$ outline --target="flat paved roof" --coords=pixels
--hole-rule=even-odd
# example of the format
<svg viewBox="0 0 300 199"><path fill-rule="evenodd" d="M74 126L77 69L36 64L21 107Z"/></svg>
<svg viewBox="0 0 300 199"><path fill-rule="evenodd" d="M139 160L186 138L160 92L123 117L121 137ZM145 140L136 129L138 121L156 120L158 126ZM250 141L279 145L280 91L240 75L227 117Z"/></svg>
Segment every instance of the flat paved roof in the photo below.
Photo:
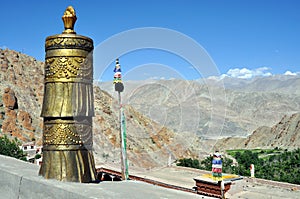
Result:
<svg viewBox="0 0 300 199"><path fill-rule="evenodd" d="M230 190L225 194L226 198L239 198L243 199L250 198L269 198L276 199L289 198L291 199L300 198L300 185L278 182L261 179L245 177L233 181ZM129 174L135 175L141 177L154 180L165 183L183 187L186 188L193 188L195 184L194 178L201 178L206 175L212 172L190 168L184 167L172 166L170 167L164 167L145 171L129 169ZM107 166L118 171L121 170L114 165L101 165L101 167Z"/></svg>

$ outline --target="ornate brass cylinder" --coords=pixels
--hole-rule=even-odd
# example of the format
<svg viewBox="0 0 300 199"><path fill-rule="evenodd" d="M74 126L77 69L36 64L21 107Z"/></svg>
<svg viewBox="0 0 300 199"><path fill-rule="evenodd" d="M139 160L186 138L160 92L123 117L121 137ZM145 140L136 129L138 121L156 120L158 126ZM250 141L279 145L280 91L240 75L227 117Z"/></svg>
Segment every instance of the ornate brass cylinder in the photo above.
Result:
<svg viewBox="0 0 300 199"><path fill-rule="evenodd" d="M63 181L80 182L90 182L95 180L95 169L94 158L92 152L93 139L92 132L92 117L94 116L93 93L93 66L92 62L93 42L90 38L76 34L74 30L74 25L77 18L73 8L70 5L66 10L62 18L64 22L65 28L64 33L47 37L45 47L46 55L45 64L44 98L41 116L44 118L43 141L43 162L41 166L39 174L48 179L55 179Z"/></svg>

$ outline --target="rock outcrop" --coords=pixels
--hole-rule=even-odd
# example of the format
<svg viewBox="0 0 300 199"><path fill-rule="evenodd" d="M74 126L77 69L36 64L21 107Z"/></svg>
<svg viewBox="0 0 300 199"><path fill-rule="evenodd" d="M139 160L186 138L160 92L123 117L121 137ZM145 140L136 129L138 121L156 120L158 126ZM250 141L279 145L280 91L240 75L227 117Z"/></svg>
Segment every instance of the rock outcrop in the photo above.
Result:
<svg viewBox="0 0 300 199"><path fill-rule="evenodd" d="M36 138L35 137L34 133L36 129L32 127L32 121L31 117L29 113L23 110L19 110L18 108L17 99L15 95L15 92L10 88L6 88L2 97L3 102L4 112L2 116L1 115L3 122L2 120L1 132L10 136L12 136L16 137L22 141L29 141Z"/></svg>
<svg viewBox="0 0 300 199"><path fill-rule="evenodd" d="M7 87L4 91L4 93L2 97L3 101L3 105L8 109L13 110L17 108L18 106L14 91L12 89L8 88Z"/></svg>

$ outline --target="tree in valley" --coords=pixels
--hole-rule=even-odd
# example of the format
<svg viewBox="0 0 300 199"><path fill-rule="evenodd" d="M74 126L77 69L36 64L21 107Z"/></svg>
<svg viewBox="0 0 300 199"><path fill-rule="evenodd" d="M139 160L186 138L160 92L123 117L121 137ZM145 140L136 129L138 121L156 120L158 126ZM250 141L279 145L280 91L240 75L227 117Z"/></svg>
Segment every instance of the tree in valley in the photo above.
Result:
<svg viewBox="0 0 300 199"><path fill-rule="evenodd" d="M1 137L0 138L0 154L3 155L9 156L26 161L26 154L24 154L23 150L19 148L20 143L16 138L12 140L11 140L5 135Z"/></svg>

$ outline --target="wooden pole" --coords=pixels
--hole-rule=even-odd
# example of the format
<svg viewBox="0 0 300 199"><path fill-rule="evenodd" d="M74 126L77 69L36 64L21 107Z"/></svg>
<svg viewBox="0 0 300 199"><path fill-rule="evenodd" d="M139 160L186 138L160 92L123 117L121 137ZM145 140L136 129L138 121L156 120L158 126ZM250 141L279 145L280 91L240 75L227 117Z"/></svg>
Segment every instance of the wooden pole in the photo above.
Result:
<svg viewBox="0 0 300 199"><path fill-rule="evenodd" d="M121 153L120 151L121 159L121 174L122 180L127 180L126 175L126 151L124 149L124 140L123 131L122 116L122 107L121 94L122 93L118 92L119 106L119 114L120 130L120 147Z"/></svg>

